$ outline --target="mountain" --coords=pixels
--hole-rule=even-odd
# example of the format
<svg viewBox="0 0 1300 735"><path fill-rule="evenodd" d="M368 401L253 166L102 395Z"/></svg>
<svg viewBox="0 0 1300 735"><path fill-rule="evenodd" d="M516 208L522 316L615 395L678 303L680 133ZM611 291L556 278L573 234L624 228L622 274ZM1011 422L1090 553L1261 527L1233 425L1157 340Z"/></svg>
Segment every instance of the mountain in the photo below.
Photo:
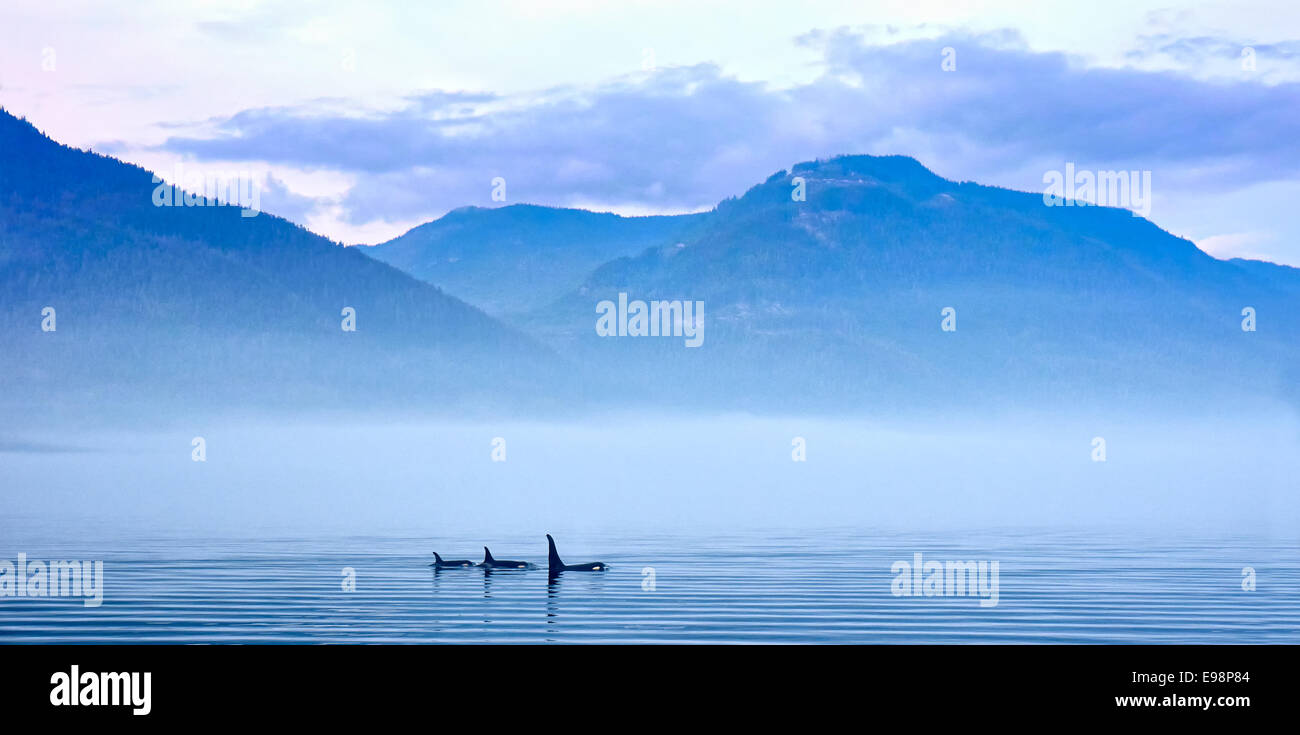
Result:
<svg viewBox="0 0 1300 735"><path fill-rule="evenodd" d="M52 142L25 122L0 111L0 410L10 423L62 416L79 421L126 411L155 420L190 420L196 414L247 411L519 412L587 407L850 413L1022 409L1240 407L1300 400L1300 270L1254 261L1220 261L1126 210L1092 206L1048 207L1040 195L945 180L908 157L852 156L802 163L697 216L635 218L529 206L458 210L379 247L347 249L273 215L246 216L231 206L155 206L153 176L141 168ZM681 312L668 312L662 324L672 337L599 336L597 330L623 294L627 301L704 303L698 344L681 332ZM355 309L357 331L340 329L343 308ZM1254 312L1258 329L1243 332L1243 309ZM412 270L419 279L367 256L369 252ZM508 320L509 325L458 299L464 296ZM47 306L56 313L57 329L42 331ZM807 200L791 197L795 177L803 179Z"/></svg>
<svg viewBox="0 0 1300 735"><path fill-rule="evenodd" d="M366 249L369 255L431 283L497 316L532 310L551 303L573 289L596 267L617 257L639 253L648 247L671 244L705 219L703 215L624 217L613 214L521 204L494 208L468 207L455 210L437 220L423 224L392 240Z"/></svg>
<svg viewBox="0 0 1300 735"><path fill-rule="evenodd" d="M598 374L619 376L630 395L758 410L949 409L959 405L998 407L1158 404L1178 408L1201 402L1242 405L1242 401L1296 400L1300 356L1300 270L1255 261L1221 261L1126 210L1093 206L1048 207L1042 195L949 181L907 157L848 156L802 163L723 203L680 238L604 264L564 298L517 321ZM599 302L617 300L621 292L629 299L704 301L704 341L693 349L680 338L601 337L596 332ZM1257 331L1242 331L1242 310L1255 308ZM794 176L805 181L806 202L792 198ZM942 329L947 308L955 315L955 332Z"/></svg>
<svg viewBox="0 0 1300 735"><path fill-rule="evenodd" d="M71 417L122 410L161 411L170 418L187 411L236 411L250 408L312 410L394 406L414 411L444 411L531 405L554 393L564 369L556 354L475 308L385 264L270 215L242 216L239 208L200 198L201 206L154 206L155 183L150 172L117 160L56 144L25 121L0 111L0 366L4 409L29 419L60 412ZM343 331L344 307L355 309L356 331ZM43 331L43 309L53 308L55 331Z"/></svg>

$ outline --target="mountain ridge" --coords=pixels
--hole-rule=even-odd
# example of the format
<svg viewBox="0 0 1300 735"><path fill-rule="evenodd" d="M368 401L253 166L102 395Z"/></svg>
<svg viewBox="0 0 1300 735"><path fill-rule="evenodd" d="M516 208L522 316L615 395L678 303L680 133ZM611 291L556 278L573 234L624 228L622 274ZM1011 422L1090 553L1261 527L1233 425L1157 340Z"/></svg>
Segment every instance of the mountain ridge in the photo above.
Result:
<svg viewBox="0 0 1300 735"><path fill-rule="evenodd" d="M952 399L1005 403L1104 399L1113 403L1144 394L1170 402L1187 392L1237 401L1234 384L1258 383L1259 393L1295 399L1296 330L1289 318L1300 302L1300 272L1257 260L1250 264L1220 260L1125 209L1093 206L1050 207L1036 194L943 179L909 157L843 156L798 164L719 204L708 219L680 242L604 263L564 298L522 320L563 351L589 361L609 361L608 372L699 387L694 399L722 396L748 406L747 395L781 395L781 385L808 385L804 396L791 395L787 406L911 404L937 398L924 387L927 380L949 386ZM711 361L651 341L621 349L593 334L592 304L623 292L630 298L701 300L707 305ZM1238 339L1245 306L1267 315L1268 329ZM943 310L952 307L957 317L954 332L941 332ZM800 184L806 200L791 196Z"/></svg>
<svg viewBox="0 0 1300 735"><path fill-rule="evenodd" d="M154 177L141 168L53 142L28 123L0 113L0 343L9 407L29 411L50 395L72 415L85 403L158 404L186 411L260 405L276 410L322 409L514 411L644 407L813 413L1120 405L1137 400L1163 405L1281 399L1297 406L1300 333L1290 318L1300 303L1300 270L1260 261L1219 260L1126 210L1103 207L1047 207L1039 195L942 178L911 157L852 155L795 163L704 213L640 218L532 205L457 209L380 247L344 247L275 216L242 217L236 206L156 207L150 198ZM602 338L595 327L598 309L620 298L703 303L705 337L697 350L673 340ZM413 276L389 263L431 254L448 279ZM461 280L495 317L438 285ZM58 305L58 331L40 331L41 310ZM340 308L356 309L357 332L340 330ZM1241 331L1246 307L1258 312L1258 332Z"/></svg>
<svg viewBox="0 0 1300 735"><path fill-rule="evenodd" d="M651 244L674 238L700 221L700 215L658 215L630 218L611 213L528 204L513 204L500 207L461 207L386 242L366 247L366 253L449 291L497 316L527 311L562 295L565 290L596 266L618 255L636 252Z"/></svg>
<svg viewBox="0 0 1300 735"><path fill-rule="evenodd" d="M103 400L127 404L165 398L169 405L211 411L259 404L293 406L403 406L445 410L454 405L529 403L564 372L559 356L531 338L433 286L271 214L244 217L235 206L154 206L155 176L136 166L57 143L5 112L0 117L0 338L6 348L6 381L9 401L43 392L68 398L72 387ZM41 331L41 312L55 307L55 331ZM355 310L356 332L342 331L345 306Z"/></svg>

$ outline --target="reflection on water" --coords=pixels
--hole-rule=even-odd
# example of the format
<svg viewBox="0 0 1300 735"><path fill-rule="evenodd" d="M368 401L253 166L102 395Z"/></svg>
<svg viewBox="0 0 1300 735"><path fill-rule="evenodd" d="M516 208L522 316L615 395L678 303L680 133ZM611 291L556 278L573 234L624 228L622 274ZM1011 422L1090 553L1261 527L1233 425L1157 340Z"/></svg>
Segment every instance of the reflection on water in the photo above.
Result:
<svg viewBox="0 0 1300 735"><path fill-rule="evenodd" d="M625 642L740 642L933 643L1065 642L1069 643L1300 642L1300 555L1293 540L1219 538L1162 540L1092 534L964 533L958 537L837 531L718 537L597 535L564 539L566 552L610 561L608 572L547 574L544 540L502 539L513 548L537 552L512 555L542 565L534 571L428 567L427 548L471 548L478 539L348 538L249 541L132 539L96 546L75 540L16 540L31 559L104 559L104 606L86 609L77 598L0 598L0 642ZM894 563L912 560L917 552L930 560L996 560L1000 567L998 604L985 608L971 596L894 596ZM341 569L355 569L355 592L343 591ZM1256 590L1241 589L1245 567L1255 570Z"/></svg>

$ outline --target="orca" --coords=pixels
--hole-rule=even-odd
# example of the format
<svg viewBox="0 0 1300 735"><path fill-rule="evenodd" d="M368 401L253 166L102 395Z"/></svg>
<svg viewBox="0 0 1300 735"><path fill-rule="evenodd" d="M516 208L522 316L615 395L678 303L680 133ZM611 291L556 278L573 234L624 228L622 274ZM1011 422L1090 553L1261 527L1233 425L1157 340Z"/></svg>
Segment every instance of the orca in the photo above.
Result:
<svg viewBox="0 0 1300 735"><path fill-rule="evenodd" d="M548 541L549 550L548 569L550 574L556 574L563 571L583 571L588 572L607 571L608 565L603 562L593 562L569 565L564 564L557 552L554 540L550 534L546 534Z"/></svg>
<svg viewBox="0 0 1300 735"><path fill-rule="evenodd" d="M493 558L488 547L484 546L485 555L484 560L480 565L486 569L526 569L535 568L532 564L527 562L514 560L497 560Z"/></svg>
<svg viewBox="0 0 1300 735"><path fill-rule="evenodd" d="M439 569L446 568L455 568L472 567L476 564L469 560L444 560L437 552L433 552L435 559L435 563L428 565Z"/></svg>

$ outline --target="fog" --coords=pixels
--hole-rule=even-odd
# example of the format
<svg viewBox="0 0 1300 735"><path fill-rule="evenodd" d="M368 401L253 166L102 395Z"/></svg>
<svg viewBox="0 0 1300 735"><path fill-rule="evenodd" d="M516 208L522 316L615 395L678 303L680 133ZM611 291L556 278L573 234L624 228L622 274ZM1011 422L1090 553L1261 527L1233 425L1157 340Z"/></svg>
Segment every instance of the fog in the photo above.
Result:
<svg viewBox="0 0 1300 735"><path fill-rule="evenodd" d="M357 419L294 423L227 423L161 431L56 432L0 438L0 475L4 477L0 536L42 528L56 536L113 538L119 536L415 535L526 533L696 532L702 534L770 528L794 530L826 527L953 532L1016 528L1184 530L1286 538L1300 529L1300 427L1294 417L1280 414L1268 419L1158 422L1033 417L953 423L789 419L739 416L642 419L610 416L569 423L500 422L388 424ZM192 439L205 439L206 461L193 461ZM1093 437L1105 438L1105 462L1094 461ZM793 461L796 436L804 439L806 461Z"/></svg>

